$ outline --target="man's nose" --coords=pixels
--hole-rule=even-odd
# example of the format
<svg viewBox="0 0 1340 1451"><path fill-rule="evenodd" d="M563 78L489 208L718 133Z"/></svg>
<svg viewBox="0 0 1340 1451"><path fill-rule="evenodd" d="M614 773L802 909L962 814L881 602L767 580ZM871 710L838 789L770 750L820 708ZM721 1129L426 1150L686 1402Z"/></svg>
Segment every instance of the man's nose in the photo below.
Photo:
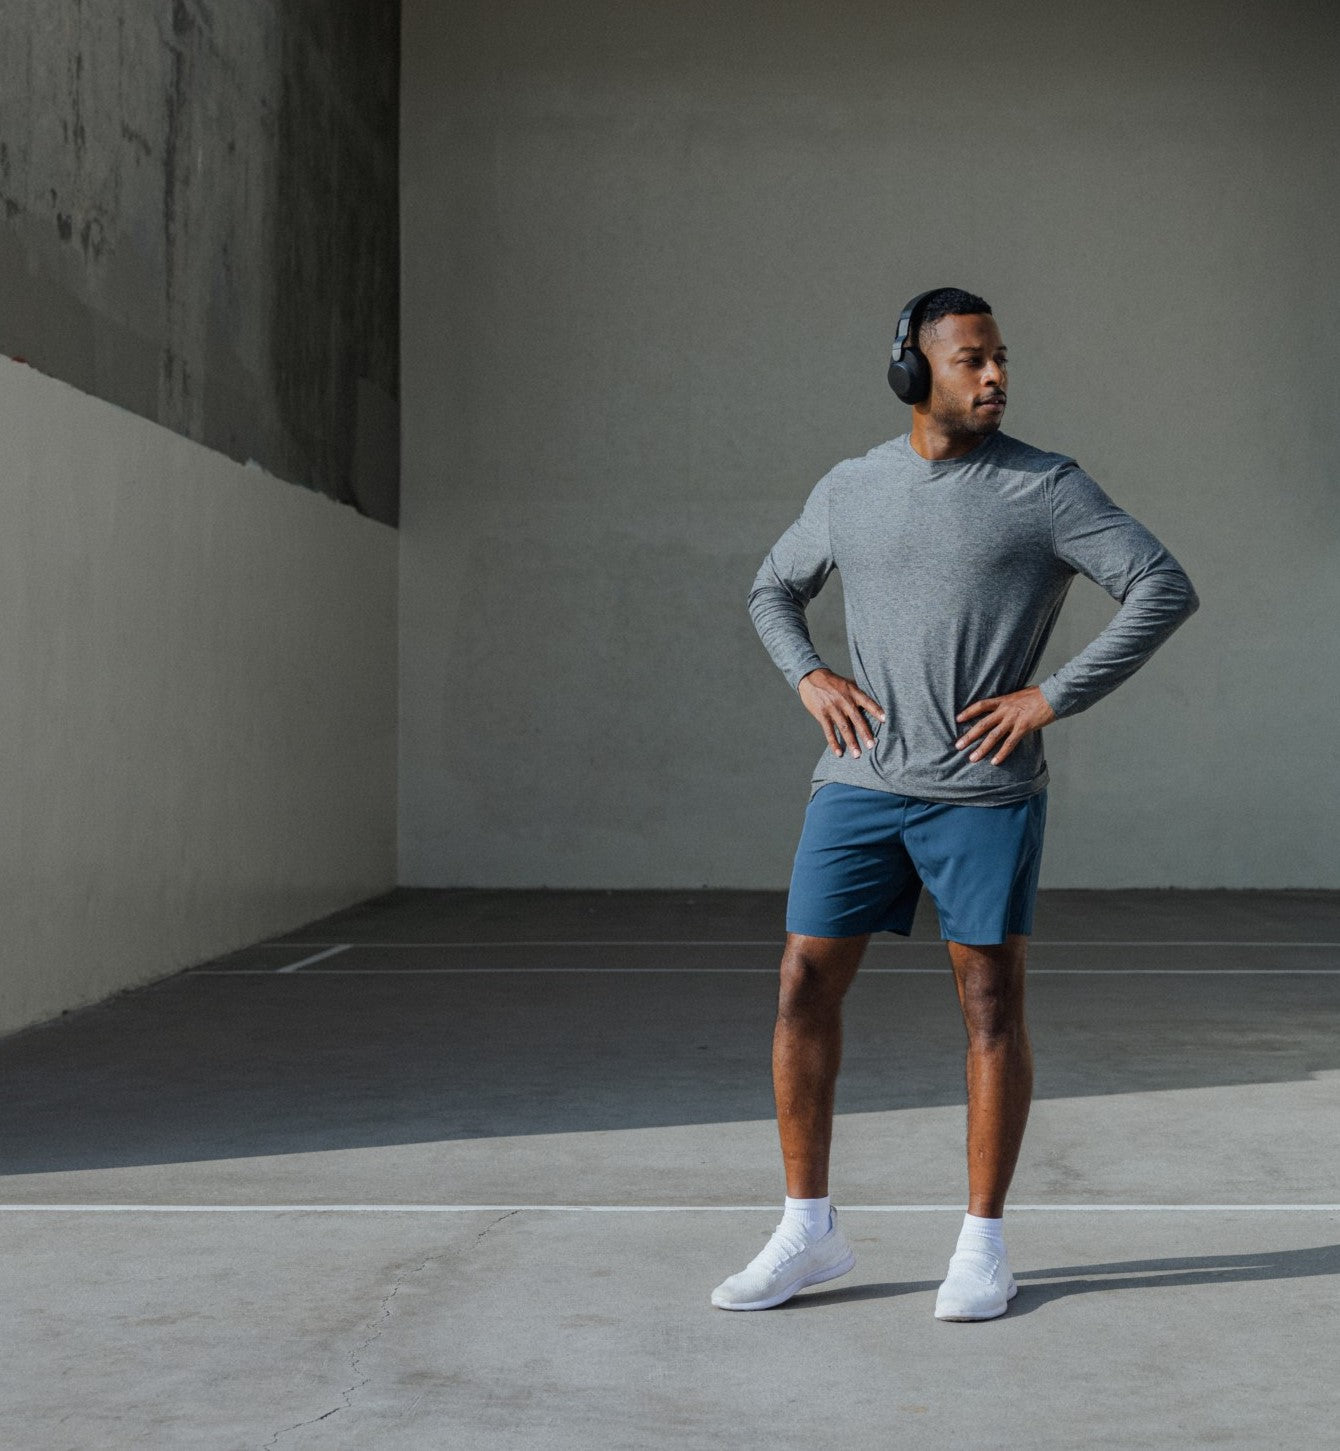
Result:
<svg viewBox="0 0 1340 1451"><path fill-rule="evenodd" d="M983 375L983 382L1003 387L1005 372L1003 365L998 364L995 360L989 360L986 365Z"/></svg>

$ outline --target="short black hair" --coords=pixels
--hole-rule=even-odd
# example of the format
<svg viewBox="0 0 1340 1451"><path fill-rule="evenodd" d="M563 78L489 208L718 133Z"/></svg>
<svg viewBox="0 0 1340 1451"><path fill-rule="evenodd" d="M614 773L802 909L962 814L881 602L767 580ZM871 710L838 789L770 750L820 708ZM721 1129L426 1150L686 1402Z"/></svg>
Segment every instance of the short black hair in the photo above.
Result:
<svg viewBox="0 0 1340 1451"><path fill-rule="evenodd" d="M949 315L992 313L992 307L981 297L957 288L940 288L931 293L923 302L919 311L919 319L915 340L919 350L928 332L933 332L936 323L942 318Z"/></svg>

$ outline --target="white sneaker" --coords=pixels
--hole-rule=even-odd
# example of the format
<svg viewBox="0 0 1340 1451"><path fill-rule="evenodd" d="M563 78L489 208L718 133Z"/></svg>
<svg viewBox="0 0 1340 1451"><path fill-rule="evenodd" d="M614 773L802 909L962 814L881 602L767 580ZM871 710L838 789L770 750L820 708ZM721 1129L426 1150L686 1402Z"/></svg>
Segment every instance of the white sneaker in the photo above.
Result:
<svg viewBox="0 0 1340 1451"><path fill-rule="evenodd" d="M990 1249L956 1249L950 1261L947 1275L938 1292L934 1313L937 1319L952 1321L974 1321L995 1318L1004 1314L1017 1289L1006 1255L998 1256Z"/></svg>
<svg viewBox="0 0 1340 1451"><path fill-rule="evenodd" d="M729 1277L712 1291L710 1303L719 1308L733 1310L755 1310L773 1307L788 1299L801 1288L840 1276L854 1267L854 1254L841 1229L836 1223L836 1211L830 1207L830 1226L826 1235L807 1241L799 1228L783 1219L762 1251L741 1271Z"/></svg>

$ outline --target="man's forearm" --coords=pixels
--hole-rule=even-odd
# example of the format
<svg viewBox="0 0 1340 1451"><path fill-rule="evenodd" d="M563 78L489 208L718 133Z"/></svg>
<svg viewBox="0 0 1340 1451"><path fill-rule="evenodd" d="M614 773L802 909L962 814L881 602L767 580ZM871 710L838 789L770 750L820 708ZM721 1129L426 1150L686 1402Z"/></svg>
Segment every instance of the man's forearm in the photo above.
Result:
<svg viewBox="0 0 1340 1451"><path fill-rule="evenodd" d="M776 577L765 561L748 596L749 613L764 646L793 689L797 688L800 680L805 674L826 664L816 652L808 630L805 609Z"/></svg>
<svg viewBox="0 0 1340 1451"><path fill-rule="evenodd" d="M1073 715L1087 709L1135 673L1199 606L1199 598L1188 576L1179 566L1154 570L1133 582L1116 615L1092 642L1038 685L1057 717Z"/></svg>

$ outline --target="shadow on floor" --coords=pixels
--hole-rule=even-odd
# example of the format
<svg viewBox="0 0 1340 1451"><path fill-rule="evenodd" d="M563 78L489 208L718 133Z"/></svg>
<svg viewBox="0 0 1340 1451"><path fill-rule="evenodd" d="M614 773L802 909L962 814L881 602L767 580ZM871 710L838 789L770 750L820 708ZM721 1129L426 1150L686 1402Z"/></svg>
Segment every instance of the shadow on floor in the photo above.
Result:
<svg viewBox="0 0 1340 1451"><path fill-rule="evenodd" d="M676 948L606 947L600 960L613 971L388 973L377 967L407 961L408 950L376 943L415 943L414 965L462 961L462 950L432 943L728 940L713 962L774 964L781 894L398 892L291 934L295 944L334 939L363 945L297 973L181 973L0 1041L0 1092L12 1110L0 1117L0 1173L19 1174L513 1136L773 1120L770 1050L777 994L776 971L633 972L653 950L673 961ZM1029 988L1038 1099L1292 1081L1340 1068L1340 975L1282 975L1259 976L1037 976ZM860 974L846 999L838 1114L962 1104L964 1035L947 967L926 975ZM1039 898L1038 935L1136 938L1340 936L1340 893L1068 893ZM935 937L899 951L941 963L943 948ZM538 963L551 951L573 951L532 946L521 955ZM935 933L934 914L923 910L917 934ZM366 970L342 975L331 964L357 960Z"/></svg>
<svg viewBox="0 0 1340 1451"><path fill-rule="evenodd" d="M1135 1260L1014 1272L1019 1289L1007 1312L1011 1319L1030 1314L1057 1300L1085 1294L1283 1280L1340 1274L1340 1243L1307 1248L1175 1258ZM912 1282L886 1282L804 1292L777 1309L819 1308L862 1300L876 1300L938 1291L938 1279Z"/></svg>

